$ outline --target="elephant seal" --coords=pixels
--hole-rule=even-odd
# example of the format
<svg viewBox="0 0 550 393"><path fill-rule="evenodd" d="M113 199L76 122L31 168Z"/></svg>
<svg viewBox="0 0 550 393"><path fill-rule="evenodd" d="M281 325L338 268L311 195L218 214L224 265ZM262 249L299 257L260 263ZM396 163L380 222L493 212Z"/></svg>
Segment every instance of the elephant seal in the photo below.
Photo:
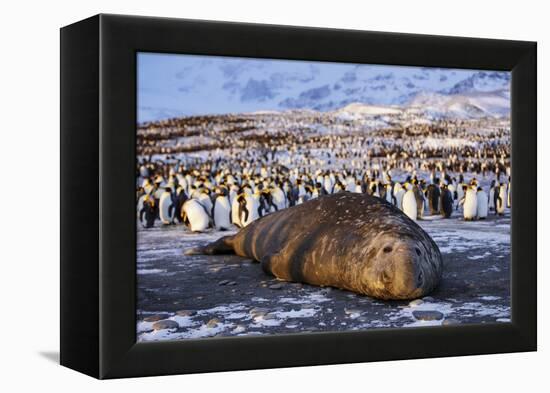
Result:
<svg viewBox="0 0 550 393"><path fill-rule="evenodd" d="M442 272L442 257L437 245L424 230L394 206L379 198L365 194L342 192L316 198L299 205L272 213L253 222L234 235L223 237L205 246L188 250L186 255L203 254L211 255L232 253L259 261L264 271L282 280L341 288L384 300L417 298L426 295L438 285Z"/></svg>

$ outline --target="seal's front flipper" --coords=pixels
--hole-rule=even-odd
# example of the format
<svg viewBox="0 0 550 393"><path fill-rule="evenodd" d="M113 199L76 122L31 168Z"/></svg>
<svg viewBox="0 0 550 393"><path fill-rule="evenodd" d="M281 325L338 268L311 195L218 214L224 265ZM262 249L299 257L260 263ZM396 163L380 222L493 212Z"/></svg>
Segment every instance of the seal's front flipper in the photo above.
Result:
<svg viewBox="0 0 550 393"><path fill-rule="evenodd" d="M278 253L274 253L272 254L268 254L261 258L260 263L262 269L266 274L270 275L274 275L272 268L276 265L276 262L277 256L279 255Z"/></svg>
<svg viewBox="0 0 550 393"><path fill-rule="evenodd" d="M234 253L232 242L234 236L225 236L213 242L206 245L188 249L183 253L186 255L209 255L230 254Z"/></svg>
<svg viewBox="0 0 550 393"><path fill-rule="evenodd" d="M265 256L260 260L261 266L264 272L275 277L280 280L288 281L292 281L292 278L288 270L288 262L284 256L284 250L278 252L272 253Z"/></svg>

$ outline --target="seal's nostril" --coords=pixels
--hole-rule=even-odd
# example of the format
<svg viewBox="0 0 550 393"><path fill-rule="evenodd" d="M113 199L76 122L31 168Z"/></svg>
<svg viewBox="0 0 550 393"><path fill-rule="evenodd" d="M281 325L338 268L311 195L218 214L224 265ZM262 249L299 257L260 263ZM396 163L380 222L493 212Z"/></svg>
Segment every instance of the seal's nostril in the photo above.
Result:
<svg viewBox="0 0 550 393"><path fill-rule="evenodd" d="M415 249L417 255L420 256L421 255L421 251L417 246Z"/></svg>
<svg viewBox="0 0 550 393"><path fill-rule="evenodd" d="M421 270L418 274L417 279L417 284L418 286L422 286L424 278L423 276L423 272Z"/></svg>

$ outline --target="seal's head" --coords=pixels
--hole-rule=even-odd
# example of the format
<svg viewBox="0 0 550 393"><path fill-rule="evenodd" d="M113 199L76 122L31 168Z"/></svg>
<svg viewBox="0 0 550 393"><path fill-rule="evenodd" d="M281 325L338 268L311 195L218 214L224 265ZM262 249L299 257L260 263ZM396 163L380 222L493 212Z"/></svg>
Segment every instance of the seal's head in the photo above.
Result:
<svg viewBox="0 0 550 393"><path fill-rule="evenodd" d="M387 300L412 299L423 296L434 289L437 281L431 260L434 256L422 242L413 238L388 236L379 236L374 246L369 247L368 256L369 262L363 272L361 279L363 285L368 295Z"/></svg>

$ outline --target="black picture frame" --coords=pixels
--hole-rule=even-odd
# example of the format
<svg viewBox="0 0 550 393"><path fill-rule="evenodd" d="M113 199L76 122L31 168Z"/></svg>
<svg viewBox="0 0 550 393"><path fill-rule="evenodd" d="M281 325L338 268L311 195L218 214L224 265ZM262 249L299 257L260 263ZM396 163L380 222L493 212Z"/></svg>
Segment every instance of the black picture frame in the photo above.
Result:
<svg viewBox="0 0 550 393"><path fill-rule="evenodd" d="M537 349L536 312L536 90L536 42L530 42L325 29L111 15L98 15L61 29L61 364L97 378L109 378L328 364L528 351ZM136 255L135 204L136 56L137 51L396 65L502 70L511 70L512 177L519 192L515 193L512 220L511 296L512 316L510 323L356 331L341 333L319 333L207 339L148 343L136 343Z"/></svg>

